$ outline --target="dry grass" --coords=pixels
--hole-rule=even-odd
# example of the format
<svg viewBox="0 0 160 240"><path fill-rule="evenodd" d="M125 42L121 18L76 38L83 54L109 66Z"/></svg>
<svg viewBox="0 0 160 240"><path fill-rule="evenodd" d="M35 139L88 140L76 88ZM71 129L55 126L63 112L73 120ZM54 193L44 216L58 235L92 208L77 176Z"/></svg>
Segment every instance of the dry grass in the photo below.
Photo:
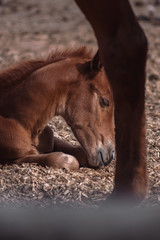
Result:
<svg viewBox="0 0 160 240"><path fill-rule="evenodd" d="M105 200L107 193L111 192L113 185L113 172L109 169L102 169L97 171L85 168L83 168L78 171L69 171L60 169L56 170L49 168L45 168L34 165L25 164L20 166L15 165L2 167L0 170L0 202L11 205L22 206L27 206L36 205L41 207L51 205L56 205L83 206L83 207L91 205L92 207L96 206L98 202Z"/></svg>

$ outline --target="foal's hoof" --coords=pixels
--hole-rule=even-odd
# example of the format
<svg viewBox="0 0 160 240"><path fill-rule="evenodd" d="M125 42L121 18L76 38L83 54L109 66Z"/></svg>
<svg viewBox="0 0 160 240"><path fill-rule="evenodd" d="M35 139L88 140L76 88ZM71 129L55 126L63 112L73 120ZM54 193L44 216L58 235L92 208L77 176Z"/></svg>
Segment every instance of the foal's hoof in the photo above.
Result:
<svg viewBox="0 0 160 240"><path fill-rule="evenodd" d="M76 158L70 155L62 153L62 155L60 157L59 162L59 166L60 164L59 168L70 170L78 170L79 168L79 164Z"/></svg>

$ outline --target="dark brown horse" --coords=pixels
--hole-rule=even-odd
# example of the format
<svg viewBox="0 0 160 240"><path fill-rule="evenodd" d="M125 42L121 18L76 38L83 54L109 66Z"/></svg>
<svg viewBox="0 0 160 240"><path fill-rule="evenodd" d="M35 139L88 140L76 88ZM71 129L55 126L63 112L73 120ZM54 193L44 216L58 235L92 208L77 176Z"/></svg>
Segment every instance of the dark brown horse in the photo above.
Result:
<svg viewBox="0 0 160 240"><path fill-rule="evenodd" d="M50 166L57 168L78 169L79 166L100 166L105 165L113 159L114 151L114 128L113 111L114 107L113 103L112 94L107 78L101 63L100 63L98 54L92 59L90 54L85 48L81 48L74 51L57 52L53 53L45 60L34 60L23 62L12 68L7 69L0 73L0 157L1 163L15 163L19 164L24 162L37 163L46 166ZM82 146L74 147L54 137L52 131L47 125L50 119L57 115L61 115L66 121Z"/></svg>
<svg viewBox="0 0 160 240"><path fill-rule="evenodd" d="M145 195L147 186L146 175L146 158L145 135L144 93L145 77L145 72L147 49L147 39L134 14L128 0L75 0L91 24L95 32L98 42L100 50L100 54L113 91L115 107L115 120L116 140L117 162L116 167L114 196L128 194L138 199L142 199Z"/></svg>

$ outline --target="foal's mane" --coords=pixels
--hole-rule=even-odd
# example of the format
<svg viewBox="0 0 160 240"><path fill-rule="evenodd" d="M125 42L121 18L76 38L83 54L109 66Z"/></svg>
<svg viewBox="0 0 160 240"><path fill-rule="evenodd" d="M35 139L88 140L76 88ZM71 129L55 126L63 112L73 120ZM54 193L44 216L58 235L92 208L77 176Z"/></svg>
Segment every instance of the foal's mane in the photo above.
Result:
<svg viewBox="0 0 160 240"><path fill-rule="evenodd" d="M55 62L63 60L67 58L76 58L87 59L91 58L90 50L89 52L86 48L87 47L79 47L81 48L73 49L67 49L63 51L58 49L54 51L51 52L47 58L43 59L39 59L24 61L17 63L15 66L9 67L5 69L0 72L0 90L3 90L7 88L7 89L16 85L20 83L27 77L35 71L45 66Z"/></svg>

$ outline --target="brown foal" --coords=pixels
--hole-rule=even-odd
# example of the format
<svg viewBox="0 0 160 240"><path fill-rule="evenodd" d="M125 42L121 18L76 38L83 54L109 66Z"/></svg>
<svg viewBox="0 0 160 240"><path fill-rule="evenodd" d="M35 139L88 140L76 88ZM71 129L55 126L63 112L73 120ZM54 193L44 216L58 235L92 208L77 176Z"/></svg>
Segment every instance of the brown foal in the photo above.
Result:
<svg viewBox="0 0 160 240"><path fill-rule="evenodd" d="M93 28L98 41L100 51L100 55L110 82L114 96L115 112L116 145L117 158L115 178L115 185L113 195L118 196L127 194L141 200L145 196L147 187L146 172L146 157L145 134L144 92L146 58L147 52L147 40L143 31L137 21L128 0L75 0L89 21Z"/></svg>
<svg viewBox="0 0 160 240"><path fill-rule="evenodd" d="M24 162L35 163L56 168L77 169L81 166L88 166L99 167L107 164L113 159L114 153L114 108L112 94L104 69L100 63L98 52L93 59L84 47L73 51L56 52L51 54L46 60L34 60L23 62L16 66L6 70L0 73L0 157L1 163L15 163L19 164ZM61 115L66 121L73 131L81 146L75 147L68 144L61 140L54 137L51 129L47 125L50 119L57 115Z"/></svg>

